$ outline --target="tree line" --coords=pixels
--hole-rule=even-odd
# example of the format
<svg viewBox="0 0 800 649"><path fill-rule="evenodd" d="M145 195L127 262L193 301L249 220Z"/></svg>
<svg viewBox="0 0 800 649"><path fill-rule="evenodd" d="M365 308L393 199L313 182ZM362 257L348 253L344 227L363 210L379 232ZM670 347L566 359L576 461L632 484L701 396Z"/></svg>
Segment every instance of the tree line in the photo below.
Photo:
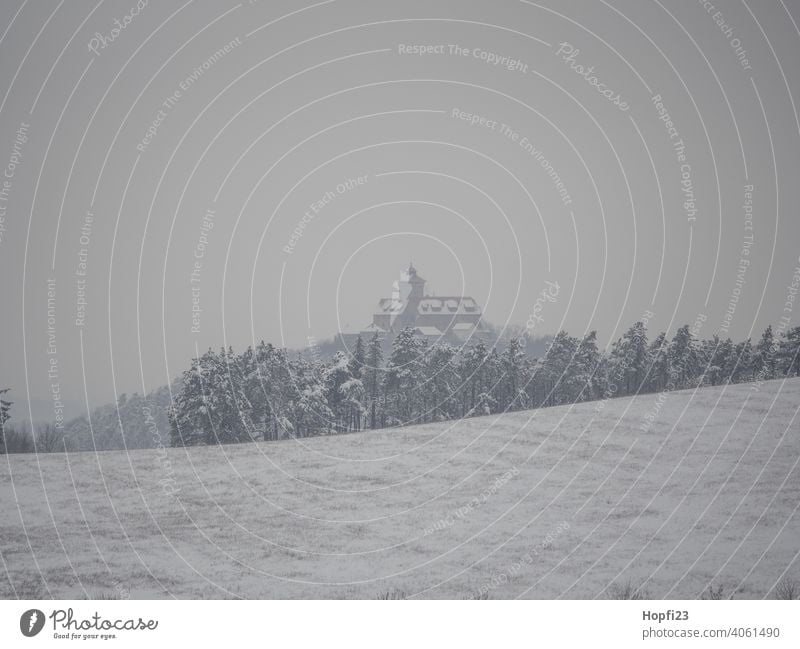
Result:
<svg viewBox="0 0 800 649"><path fill-rule="evenodd" d="M112 450L150 448L169 444L169 426L167 414L171 401L170 390L174 393L181 389L177 382L170 386L161 386L144 395L134 394L121 394L116 402L94 407L89 415L84 414L68 420L61 426L51 423L40 422L32 426L26 421L18 422L10 419L12 402L0 398L0 453L13 453ZM0 391L0 396L8 393L8 389Z"/></svg>
<svg viewBox="0 0 800 649"><path fill-rule="evenodd" d="M359 336L350 352L337 351L330 360L307 358L263 342L236 355L231 348L205 352L185 371L168 413L171 445L181 446L295 438L431 422L621 396L800 375L800 325L775 336L770 325L754 345L750 339L738 343L716 336L700 341L685 324L670 338L663 332L650 341L644 322L637 322L605 351L599 350L594 330L578 339L562 331L553 337L542 357L532 358L526 352L526 336L513 337L501 345L488 346L483 340L458 348L446 343L429 344L405 328L394 339L387 359L378 332L366 342Z"/></svg>
<svg viewBox="0 0 800 649"><path fill-rule="evenodd" d="M61 435L54 424L48 423L39 425L34 433L25 422L15 426L6 424L11 417L11 407L14 403L4 398L10 391L10 387L0 390L0 454L9 453L24 453L37 451L44 452L51 452L63 450Z"/></svg>
<svg viewBox="0 0 800 649"><path fill-rule="evenodd" d="M484 340L458 348L445 343L428 344L408 329L398 333L384 359L384 343L377 334L365 342L360 336L351 350L323 358L318 354L294 353L263 343L236 355L232 349L205 352L170 386L162 386L144 395L121 395L116 403L101 406L57 429L53 424L10 424L11 406L6 389L0 390L0 453L147 448L296 438L430 422L630 395L800 375L800 326L775 335L769 326L757 341L734 342L716 336L700 341L685 324L671 338L662 332L650 341L645 324L638 321L605 351L598 350L595 331L577 339L563 331L554 336L537 358L528 353L540 343L521 335L488 343Z"/></svg>

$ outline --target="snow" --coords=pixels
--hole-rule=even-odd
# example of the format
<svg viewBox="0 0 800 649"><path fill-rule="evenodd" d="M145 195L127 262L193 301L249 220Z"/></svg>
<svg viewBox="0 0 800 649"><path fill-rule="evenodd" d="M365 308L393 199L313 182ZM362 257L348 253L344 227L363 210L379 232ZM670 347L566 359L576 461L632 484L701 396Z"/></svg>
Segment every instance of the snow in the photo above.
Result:
<svg viewBox="0 0 800 649"><path fill-rule="evenodd" d="M590 598L607 596L609 586L631 583L653 597L696 598L712 583L741 598L764 598L783 577L800 580L800 424L796 416L800 401L800 379L640 396L397 429L298 440L185 449L10 456L0 459L0 552L8 577L0 577L0 597L27 596L43 576L42 596L79 597L128 591L131 597L372 598L391 590L425 598L463 598L483 591L493 598Z"/></svg>

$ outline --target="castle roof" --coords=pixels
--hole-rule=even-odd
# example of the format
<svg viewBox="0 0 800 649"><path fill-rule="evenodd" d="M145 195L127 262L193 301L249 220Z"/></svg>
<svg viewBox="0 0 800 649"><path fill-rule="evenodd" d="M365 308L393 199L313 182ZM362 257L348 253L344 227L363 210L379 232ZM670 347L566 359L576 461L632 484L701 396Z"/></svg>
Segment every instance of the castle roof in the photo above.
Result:
<svg viewBox="0 0 800 649"><path fill-rule="evenodd" d="M421 314L441 314L450 316L457 315L481 315L481 308L471 296L425 296L416 304L416 313ZM388 298L381 298L374 315L399 313L404 311L407 305L407 301Z"/></svg>
<svg viewBox="0 0 800 649"><path fill-rule="evenodd" d="M414 327L419 334L429 336L454 335L460 337L467 335L472 331L484 329L481 323L482 311L475 299L469 296L440 296L426 295L424 289L426 282L417 272L412 263L400 273L400 278L394 282L391 297L380 299L376 309L373 313L373 322L366 331L391 332L407 326Z"/></svg>
<svg viewBox="0 0 800 649"><path fill-rule="evenodd" d="M481 309L473 298L468 296L425 296L419 303L417 309L418 313L443 313L451 315L462 314L468 314L472 315L481 313Z"/></svg>

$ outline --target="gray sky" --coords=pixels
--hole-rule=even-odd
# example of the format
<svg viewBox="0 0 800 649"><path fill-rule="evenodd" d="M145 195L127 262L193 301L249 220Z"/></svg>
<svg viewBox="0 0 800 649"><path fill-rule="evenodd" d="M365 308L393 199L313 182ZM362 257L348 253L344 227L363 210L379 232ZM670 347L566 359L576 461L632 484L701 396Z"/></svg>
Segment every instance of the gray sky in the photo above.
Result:
<svg viewBox="0 0 800 649"><path fill-rule="evenodd" d="M228 343L238 349L262 339L293 348L369 322L372 309L410 259L438 294L472 294L494 324L525 324L546 281L559 283L558 299L546 304L535 333L598 330L603 344L649 311L651 333L706 317L700 335L758 336L766 324L800 317L783 308L800 253L798 205L798 49L800 10L796 2L720 2L710 11L700 2L307 2L151 2L137 13L135 2L16 2L0 6L0 102L0 165L12 176L0 179L0 264L2 307L0 384L13 387L15 399L47 400L55 388L64 400L100 405L120 393L152 389L180 373L196 350Z"/></svg>

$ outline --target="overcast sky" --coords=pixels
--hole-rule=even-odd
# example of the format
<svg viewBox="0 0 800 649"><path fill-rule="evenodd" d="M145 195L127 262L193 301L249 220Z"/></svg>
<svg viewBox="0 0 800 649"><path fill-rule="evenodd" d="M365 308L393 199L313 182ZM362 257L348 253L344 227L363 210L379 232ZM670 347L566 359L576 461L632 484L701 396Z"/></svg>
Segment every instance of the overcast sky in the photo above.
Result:
<svg viewBox="0 0 800 649"><path fill-rule="evenodd" d="M369 323L375 305L410 260L436 293L472 295L491 323L524 325L547 281L559 284L557 299L543 307L534 334L597 329L603 345L634 321L648 316L651 333L704 319L700 334L746 338L786 315L796 326L800 315L783 309L800 252L797 42L797 2L638 2L439 2L178 2L26 3L16 0L0 5L0 166L0 268L2 299L0 386L12 386L14 399L47 400L54 389L68 402L103 404L121 393L154 389L181 372L197 349L266 341L295 348Z"/></svg>

